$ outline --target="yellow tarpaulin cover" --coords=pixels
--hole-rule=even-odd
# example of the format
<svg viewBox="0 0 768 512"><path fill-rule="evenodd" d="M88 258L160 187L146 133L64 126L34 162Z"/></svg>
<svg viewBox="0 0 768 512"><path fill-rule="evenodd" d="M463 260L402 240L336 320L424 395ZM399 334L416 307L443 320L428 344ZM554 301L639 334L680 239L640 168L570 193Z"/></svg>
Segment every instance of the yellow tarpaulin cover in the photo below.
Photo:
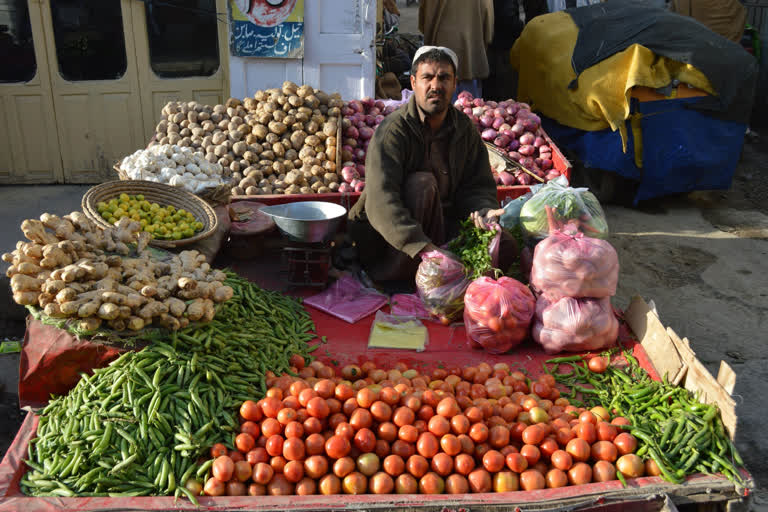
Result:
<svg viewBox="0 0 768 512"><path fill-rule="evenodd" d="M394 323L377 318L374 323L371 332L368 346L374 348L386 348L409 349L419 351L424 350L427 337L427 329L420 321L416 320Z"/></svg>
<svg viewBox="0 0 768 512"><path fill-rule="evenodd" d="M585 131L595 131L610 128L614 131L619 130L626 152L626 131L624 122L630 115L630 96L632 87L643 86L655 89L665 87L675 79L714 95L714 91L708 79L696 68L655 54L646 47L636 44L583 71L578 80L578 87L572 90L567 86L577 77L570 62L578 35L578 28L568 13L561 11L536 17L528 23L511 51L510 63L519 73L517 100L530 103L534 109L562 124Z"/></svg>

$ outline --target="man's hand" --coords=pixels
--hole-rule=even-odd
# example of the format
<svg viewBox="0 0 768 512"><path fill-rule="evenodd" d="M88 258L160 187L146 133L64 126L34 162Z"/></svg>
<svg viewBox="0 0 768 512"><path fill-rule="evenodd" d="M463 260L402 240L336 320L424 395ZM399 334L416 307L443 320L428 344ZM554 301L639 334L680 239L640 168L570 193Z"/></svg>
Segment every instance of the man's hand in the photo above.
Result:
<svg viewBox="0 0 768 512"><path fill-rule="evenodd" d="M504 209L493 209L485 208L471 213L470 217L473 221L476 227L487 230L490 229L488 225L493 223L497 223L500 216L504 213Z"/></svg>

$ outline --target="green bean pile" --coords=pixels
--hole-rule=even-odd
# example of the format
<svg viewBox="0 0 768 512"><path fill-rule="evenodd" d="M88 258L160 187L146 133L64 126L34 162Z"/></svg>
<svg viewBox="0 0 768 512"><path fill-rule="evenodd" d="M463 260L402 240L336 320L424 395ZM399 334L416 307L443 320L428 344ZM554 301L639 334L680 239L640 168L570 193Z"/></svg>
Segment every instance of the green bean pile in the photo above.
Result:
<svg viewBox="0 0 768 512"><path fill-rule="evenodd" d="M637 456L649 457L658 465L663 479L673 483L681 483L687 475L698 473L712 474L720 473L735 483L743 484L738 468L743 466L743 461L727 434L716 406L701 403L688 390L668 383L665 376L662 382L652 380L628 350L623 354L628 364L622 368L611 364L603 374L589 372L582 356L576 356L551 359L545 362L555 366L545 368L558 382L570 387L570 393L562 393L573 405L591 407L599 405L629 420L630 424L622 427L638 439ZM559 365L571 366L572 370L566 373L560 373Z"/></svg>
<svg viewBox="0 0 768 512"><path fill-rule="evenodd" d="M231 449L239 426L235 413L243 400L258 398L266 391L265 374L270 370L278 374L290 369L288 358L297 353L307 357L318 346L309 347L306 343L314 338L312 321L298 300L265 290L229 273L227 283L236 290L233 299L223 304L212 322L201 328L189 328L170 335L165 342L154 342L139 352L127 352L104 368L96 369L91 377L85 375L67 395L53 399L41 412L36 436L30 443L27 464L30 470L22 477L21 488L25 494L39 496L103 496L186 495L195 503L196 498L183 487L188 478L204 476L206 466L197 467L197 458L214 443L223 442Z"/></svg>

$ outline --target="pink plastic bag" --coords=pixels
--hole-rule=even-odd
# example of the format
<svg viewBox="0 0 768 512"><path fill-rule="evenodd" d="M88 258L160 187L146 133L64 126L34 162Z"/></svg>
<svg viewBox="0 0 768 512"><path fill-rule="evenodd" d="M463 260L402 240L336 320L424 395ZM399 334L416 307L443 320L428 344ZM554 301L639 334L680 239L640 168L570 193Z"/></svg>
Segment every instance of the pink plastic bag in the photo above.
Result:
<svg viewBox="0 0 768 512"><path fill-rule="evenodd" d="M532 332L534 340L542 346L546 352L551 354L563 351L578 351L601 350L615 345L618 335L619 323L613 312L609 297L598 299L583 298L579 299L565 297L553 303L542 295L537 300Z"/></svg>
<svg viewBox="0 0 768 512"><path fill-rule="evenodd" d="M523 341L528 335L530 324L534 313L536 300L527 286L511 278L505 277L496 280L486 277L481 277L470 284L465 295L464 321L468 336L472 342L479 344L490 353L499 354L506 352Z"/></svg>
<svg viewBox="0 0 768 512"><path fill-rule="evenodd" d="M372 289L366 288L356 279L349 274L345 274L324 291L306 299L304 303L345 321L349 323L355 323L378 310L387 303L389 297Z"/></svg>
<svg viewBox="0 0 768 512"><path fill-rule="evenodd" d="M619 266L617 253L609 242L599 239L587 237L568 225L558 227L552 216L551 209L547 207L551 229L549 236L537 244L534 251L530 281L536 293L544 295L552 302L564 297L579 297L601 298L615 295L618 280Z"/></svg>
<svg viewBox="0 0 768 512"><path fill-rule="evenodd" d="M535 246L530 281L536 292L545 296L553 302L562 297L582 297L601 298L615 295L619 270L618 256L614 248L607 241L586 237L581 233L569 234L556 231Z"/></svg>
<svg viewBox="0 0 768 512"><path fill-rule="evenodd" d="M415 279L418 294L428 312L447 324L460 317L464 307L464 294L471 281L466 275L463 264L449 254L435 250L422 254L422 261L419 265Z"/></svg>
<svg viewBox="0 0 768 512"><path fill-rule="evenodd" d="M434 319L425 308L421 298L415 294L394 294L390 300L391 307L390 314L397 316L409 316L421 319Z"/></svg>

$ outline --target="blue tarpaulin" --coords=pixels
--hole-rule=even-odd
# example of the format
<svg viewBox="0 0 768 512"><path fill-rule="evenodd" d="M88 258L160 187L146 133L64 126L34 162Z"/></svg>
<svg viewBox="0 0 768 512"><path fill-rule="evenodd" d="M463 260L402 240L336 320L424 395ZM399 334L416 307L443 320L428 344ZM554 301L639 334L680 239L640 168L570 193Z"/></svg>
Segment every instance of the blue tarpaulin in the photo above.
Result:
<svg viewBox="0 0 768 512"><path fill-rule="evenodd" d="M639 182L634 202L672 194L685 193L696 190L729 189L741 152L747 126L742 123L721 120L687 107L700 98L687 98L642 102L632 99L632 112L641 114L640 125L642 145L642 167L636 166L635 149L636 138L629 120L626 121L628 136L627 152L623 153L620 134L609 129L589 132L562 125L546 117L541 118L544 128L559 147L569 150L587 167L612 171L624 177Z"/></svg>

